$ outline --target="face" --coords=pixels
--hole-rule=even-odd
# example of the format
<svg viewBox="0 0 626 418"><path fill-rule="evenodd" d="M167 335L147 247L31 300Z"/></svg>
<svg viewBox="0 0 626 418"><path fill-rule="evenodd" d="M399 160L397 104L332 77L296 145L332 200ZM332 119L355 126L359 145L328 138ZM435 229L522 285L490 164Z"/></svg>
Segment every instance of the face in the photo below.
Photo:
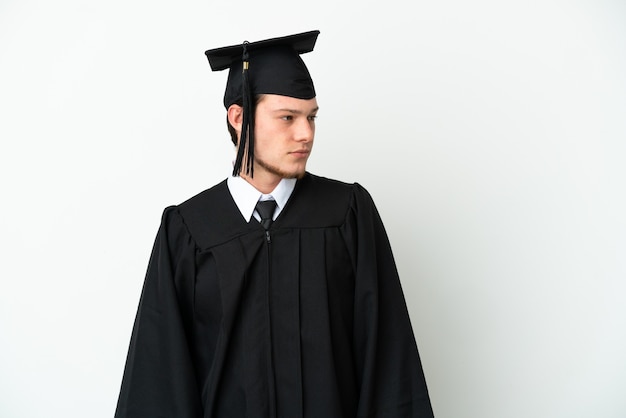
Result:
<svg viewBox="0 0 626 418"><path fill-rule="evenodd" d="M316 98L307 100L269 94L263 96L256 106L255 121L254 178L265 177L265 180L278 181L282 178L299 178L304 175L307 161L312 148L315 130L315 120L318 109Z"/></svg>

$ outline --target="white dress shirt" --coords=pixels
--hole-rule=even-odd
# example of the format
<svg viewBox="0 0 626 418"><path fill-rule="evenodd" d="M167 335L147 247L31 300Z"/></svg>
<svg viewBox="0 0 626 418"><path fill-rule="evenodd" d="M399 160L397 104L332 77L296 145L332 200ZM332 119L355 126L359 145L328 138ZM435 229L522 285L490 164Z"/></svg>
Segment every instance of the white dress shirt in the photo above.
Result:
<svg viewBox="0 0 626 418"><path fill-rule="evenodd" d="M285 206L293 191L296 183L296 178L282 179L272 192L268 194L263 194L242 178L238 176L230 176L227 180L227 186L232 197L246 222L250 222L253 216L260 221L260 217L255 208L258 201L271 200L276 200L277 206L273 215L273 221L277 218Z"/></svg>

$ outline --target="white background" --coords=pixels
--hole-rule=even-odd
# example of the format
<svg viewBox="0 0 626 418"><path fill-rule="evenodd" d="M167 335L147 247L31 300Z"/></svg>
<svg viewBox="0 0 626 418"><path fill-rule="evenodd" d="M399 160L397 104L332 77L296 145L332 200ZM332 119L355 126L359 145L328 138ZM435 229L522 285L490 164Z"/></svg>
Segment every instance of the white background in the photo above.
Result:
<svg viewBox="0 0 626 418"><path fill-rule="evenodd" d="M314 173L364 184L378 204L394 249L437 418L624 418L626 412L626 4L621 1L365 1L330 2L270 1L166 1L0 0L0 279L0 417L111 417L114 411L133 322L151 246L164 206L178 203L226 177L233 154L226 128L222 97L227 73L211 73L203 52L210 48L316 29L322 30L315 51L303 56L315 80L320 110L315 150L308 168Z"/></svg>

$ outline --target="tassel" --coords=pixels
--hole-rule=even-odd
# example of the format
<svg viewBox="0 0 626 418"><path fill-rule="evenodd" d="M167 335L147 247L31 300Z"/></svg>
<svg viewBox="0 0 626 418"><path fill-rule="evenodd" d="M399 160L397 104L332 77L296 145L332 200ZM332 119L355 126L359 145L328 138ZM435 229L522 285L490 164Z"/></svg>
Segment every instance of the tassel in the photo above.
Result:
<svg viewBox="0 0 626 418"><path fill-rule="evenodd" d="M253 106L249 82L249 55L247 49L248 41L243 42L242 69L243 119L238 149L233 171L233 176L239 176L243 168L243 158L246 157L245 168L245 174L253 178L254 146L254 116L252 108Z"/></svg>

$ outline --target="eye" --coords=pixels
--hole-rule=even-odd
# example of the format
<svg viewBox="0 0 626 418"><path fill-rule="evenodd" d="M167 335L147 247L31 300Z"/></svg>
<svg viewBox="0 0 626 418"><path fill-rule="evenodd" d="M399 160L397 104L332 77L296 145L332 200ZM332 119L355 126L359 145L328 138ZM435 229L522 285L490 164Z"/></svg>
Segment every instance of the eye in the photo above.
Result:
<svg viewBox="0 0 626 418"><path fill-rule="evenodd" d="M285 121L291 121L293 120L293 116L291 115L284 115L286 116L282 116L281 119Z"/></svg>
<svg viewBox="0 0 626 418"><path fill-rule="evenodd" d="M317 119L317 115L310 115L309 117L308 115L308 120L312 122L313 122Z"/></svg>

